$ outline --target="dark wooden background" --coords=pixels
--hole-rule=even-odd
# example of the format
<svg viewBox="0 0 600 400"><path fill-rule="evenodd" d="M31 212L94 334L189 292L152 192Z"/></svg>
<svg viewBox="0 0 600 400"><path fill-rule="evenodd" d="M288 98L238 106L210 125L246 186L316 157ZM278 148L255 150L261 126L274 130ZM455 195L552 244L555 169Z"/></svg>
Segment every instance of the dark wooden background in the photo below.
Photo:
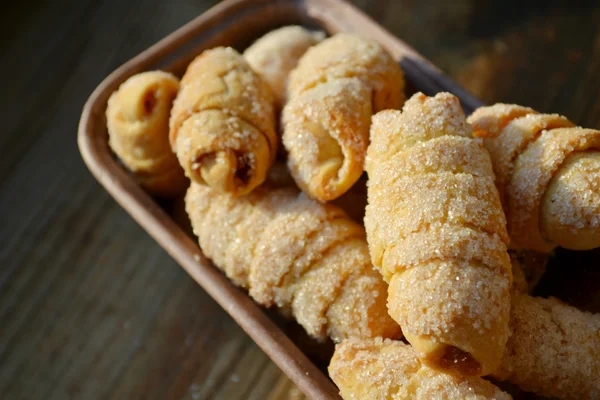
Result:
<svg viewBox="0 0 600 400"><path fill-rule="evenodd" d="M83 103L96 85L114 68L207 9L217 1L107 0L38 0L0 5L0 76L4 76L0 101L0 399L287 399L303 397L234 322L96 183L81 161L76 145L76 128ZM524 103L541 111L561 112L583 126L600 128L600 8L598 2L548 1L538 6L515 0L397 1L355 1L365 11L411 45L483 100Z"/></svg>

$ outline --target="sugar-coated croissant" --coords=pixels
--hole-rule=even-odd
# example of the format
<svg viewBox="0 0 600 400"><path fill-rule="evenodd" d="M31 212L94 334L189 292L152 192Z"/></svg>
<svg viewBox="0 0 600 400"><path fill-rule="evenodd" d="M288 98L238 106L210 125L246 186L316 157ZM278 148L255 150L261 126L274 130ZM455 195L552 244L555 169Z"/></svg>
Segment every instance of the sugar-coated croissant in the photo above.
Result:
<svg viewBox="0 0 600 400"><path fill-rule="evenodd" d="M515 293L513 296L510 322L511 334L499 369L493 373L494 378L509 381L528 391L558 399L600 399L600 315L583 312L552 298L546 299Z"/></svg>
<svg viewBox="0 0 600 400"><path fill-rule="evenodd" d="M458 377L442 373L423 365L412 347L401 342L376 338L367 340L350 339L338 344L328 369L331 378L337 385L344 400L405 400L456 399L466 400L509 399L512 397L481 377Z"/></svg>
<svg viewBox="0 0 600 400"><path fill-rule="evenodd" d="M391 316L401 325L404 335L417 351L425 363L434 368L470 375L485 375L494 370L500 361L509 334L508 325L510 306L511 267L507 248L508 238L502 209L489 156L478 139L470 138L471 132L457 98L449 93L441 93L431 98L419 93L407 101L402 112L393 110L382 112L373 117L366 167L369 177L365 223L372 260L389 283L388 307Z"/></svg>
<svg viewBox="0 0 600 400"><path fill-rule="evenodd" d="M285 101L287 79L290 72L297 64L301 56L311 47L325 38L324 31L312 31L300 26L286 26L269 32L260 38L244 51L243 55L254 70L270 85L278 105L282 105Z"/></svg>
<svg viewBox="0 0 600 400"><path fill-rule="evenodd" d="M186 197L186 208L203 252L237 284L248 289L251 296L259 303L266 306L277 306L295 317L310 335L318 339L329 337L336 341L349 337L394 337L400 335L400 327L387 315L386 300L387 286L370 261L363 227L349 219L341 209L312 200L292 188L269 189L262 186L246 196L236 197L212 190L204 185L192 183Z"/></svg>
<svg viewBox="0 0 600 400"><path fill-rule="evenodd" d="M241 55L231 48L220 47L204 52L189 65L181 83L181 87L173 106L170 122L170 143L188 177L195 182L207 185L218 191L230 193L236 196L248 193L265 180L268 169L274 161L278 142L276 134L273 98L270 88L250 67Z"/></svg>
<svg viewBox="0 0 600 400"><path fill-rule="evenodd" d="M557 246L578 250L600 247L600 131L577 127L565 117L555 114L541 114L529 108L511 104L498 104L477 109L467 120L473 125L475 135L484 138L484 143L491 155L497 180L508 222L508 229L514 246L548 252Z"/></svg>
<svg viewBox="0 0 600 400"><path fill-rule="evenodd" d="M110 147L120 159L126 168L131 171L143 188L153 195L164 197L174 197L183 193L189 184L171 149L169 142L169 116L171 107L179 87L179 80L171 74L161 71L151 71L134 75L122 84L109 98L106 113Z"/></svg>
<svg viewBox="0 0 600 400"><path fill-rule="evenodd" d="M404 78L401 69L394 59L376 42L353 34L340 33L310 48L300 60L298 65L290 74L288 82L288 101L282 112L283 142L288 154L288 164L298 186L310 196L322 201L332 200L342 195L358 180L363 171L363 163L369 139L369 128L371 115L379 110L400 107L403 101Z"/></svg>

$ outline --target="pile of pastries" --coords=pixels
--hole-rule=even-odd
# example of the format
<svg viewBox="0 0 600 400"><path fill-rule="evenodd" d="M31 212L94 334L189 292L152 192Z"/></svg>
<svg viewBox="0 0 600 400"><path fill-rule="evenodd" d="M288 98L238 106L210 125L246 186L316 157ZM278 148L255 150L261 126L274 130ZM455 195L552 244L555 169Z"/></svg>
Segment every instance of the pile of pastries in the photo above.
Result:
<svg viewBox="0 0 600 400"><path fill-rule="evenodd" d="M466 119L458 99L447 92L428 97L418 92L405 102L403 73L398 63L376 41L342 32L330 37L294 25L269 32L242 53L225 46L205 51L192 62L181 79L162 71L140 73L127 80L110 98L106 112L110 147L143 188L159 198L185 195L185 207L203 253L237 285L245 289L256 302L293 318L316 340L332 339L337 345L328 370L344 399L503 399L512 398L488 380L507 381L525 391L560 399L600 399L600 315L583 312L554 298L537 298L529 294L544 271L548 254L558 246L578 251L600 247L600 131L578 127L560 114L541 114L525 106L500 104L480 108Z"/></svg>

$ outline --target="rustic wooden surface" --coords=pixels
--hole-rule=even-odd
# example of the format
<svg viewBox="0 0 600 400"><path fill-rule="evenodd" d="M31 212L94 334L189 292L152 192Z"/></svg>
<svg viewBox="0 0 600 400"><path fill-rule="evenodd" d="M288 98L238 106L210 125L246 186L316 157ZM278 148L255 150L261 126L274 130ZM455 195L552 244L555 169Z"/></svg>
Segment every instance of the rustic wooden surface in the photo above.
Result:
<svg viewBox="0 0 600 400"><path fill-rule="evenodd" d="M11 2L2 9L0 70L5 79L0 104L2 127L0 137L0 399L288 399L303 397L241 330L99 186L84 167L75 144L76 128L82 105L95 86L117 66L206 9L216 1L173 1L141 0L136 2L75 0ZM563 113L579 124L600 129L600 9L596 2L548 1L539 8L515 1L360 1L355 3L485 101L518 102L541 110ZM584 276L598 276L591 265L574 266Z"/></svg>

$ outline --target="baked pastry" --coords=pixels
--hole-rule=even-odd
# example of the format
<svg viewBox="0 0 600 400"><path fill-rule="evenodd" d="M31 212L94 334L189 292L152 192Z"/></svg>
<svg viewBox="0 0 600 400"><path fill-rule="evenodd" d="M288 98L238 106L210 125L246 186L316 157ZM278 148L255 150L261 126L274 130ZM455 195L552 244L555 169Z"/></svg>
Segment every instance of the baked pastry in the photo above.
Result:
<svg viewBox="0 0 600 400"><path fill-rule="evenodd" d="M186 208L203 252L236 284L249 290L249 294L260 304L268 307L275 306L296 318L312 337L322 340L330 336L335 342L348 337L399 336L400 328L387 314L386 301L387 286L371 263L363 227L349 219L343 211L335 206L322 204L301 194L294 188L271 189L262 186L246 196L236 197L212 190L204 185L192 183L186 197Z"/></svg>
<svg viewBox="0 0 600 400"><path fill-rule="evenodd" d="M325 33L321 31L312 31L300 26L285 26L269 32L260 38L245 50L243 54L249 64L270 86L275 97L276 103L280 106L285 103L286 87L287 79L290 72L297 64L301 56L311 47L325 38Z"/></svg>
<svg viewBox="0 0 600 400"><path fill-rule="evenodd" d="M272 94L268 86L250 67L241 55L231 48L220 47L204 52L191 63L181 81L181 87L172 110L170 122L170 143L187 175L192 181L209 186L217 191L229 193L235 196L243 195L251 191L265 180L268 169L274 161L278 142L275 129L275 118Z"/></svg>
<svg viewBox="0 0 600 400"><path fill-rule="evenodd" d="M515 293L512 299L512 306L510 322L511 334L500 367L493 374L493 378L509 381L528 391L558 399L594 399L600 397L600 315L583 312L552 298L546 299Z"/></svg>
<svg viewBox="0 0 600 400"><path fill-rule="evenodd" d="M463 400L510 399L512 397L481 377L458 377L442 373L422 364L412 347L401 342L377 338L363 340L351 339L338 344L328 369L330 376L340 390L341 397L345 400L402 400L459 399Z"/></svg>
<svg viewBox="0 0 600 400"><path fill-rule="evenodd" d="M494 379L513 383L522 389L541 395L564 400L577 399L596 399L600 393L600 315L580 311L553 298L545 299L514 293L510 320L511 334L499 368L491 374ZM380 339L352 340L343 341L337 347L329 368L330 376L338 386L344 399L458 398L463 398L468 393L491 396L500 396L493 385L479 378L460 378L438 373L421 364L412 348L400 342Z"/></svg>
<svg viewBox="0 0 600 400"><path fill-rule="evenodd" d="M389 110L374 115L371 130L371 139L366 164L369 180L365 224L372 261L389 283L388 307L390 315L399 323L405 336L426 364L436 369L468 375L487 375L498 366L509 334L508 325L510 307L511 265L507 250L508 239L503 211L495 185L490 158L478 139L473 139L458 99L449 93L439 93L434 98L418 93L407 101L402 111Z"/></svg>
<svg viewBox="0 0 600 400"><path fill-rule="evenodd" d="M168 138L169 132L169 115L172 104L178 90L179 80L171 74L161 71L151 71L134 75L124 82L109 98L106 113L110 147L143 188L151 194L162 197L175 197L184 192L189 184L171 149Z"/></svg>
<svg viewBox="0 0 600 400"><path fill-rule="evenodd" d="M547 252L558 246L575 250L582 250L600 247L600 131L577 127L565 117L555 114L539 114L531 108L507 104L497 104L492 106L479 108L467 119L474 127L475 135L484 138L484 143L492 158L498 186L502 196L512 246Z"/></svg>
<svg viewBox="0 0 600 400"><path fill-rule="evenodd" d="M369 139L369 128L371 115L379 110L400 107L403 101L404 80L402 71L396 61L376 42L353 34L340 33L310 48L300 60L299 64L290 74L288 85L288 101L282 112L283 142L288 154L288 164L298 186L310 196L321 201L333 200L348 190L359 178L363 171L363 163Z"/></svg>

